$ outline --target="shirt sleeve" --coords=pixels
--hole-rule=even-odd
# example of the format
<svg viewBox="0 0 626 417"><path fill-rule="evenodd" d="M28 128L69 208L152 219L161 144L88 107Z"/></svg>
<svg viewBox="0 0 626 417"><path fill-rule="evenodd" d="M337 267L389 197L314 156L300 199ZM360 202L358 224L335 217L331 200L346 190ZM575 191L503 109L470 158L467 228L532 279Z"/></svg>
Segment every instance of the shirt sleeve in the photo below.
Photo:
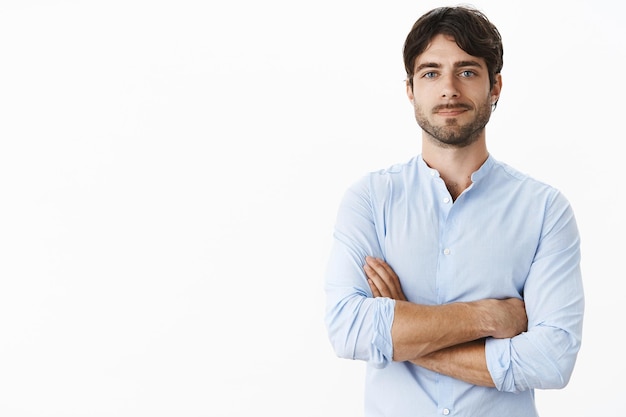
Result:
<svg viewBox="0 0 626 417"><path fill-rule="evenodd" d="M366 361L378 368L384 367L392 360L393 352L391 337L391 327L394 316L395 300L383 297L373 298L363 268L366 256L383 257L374 220L372 200L368 177L365 177L347 190L340 204L333 235L333 242L326 272L325 284L326 304L325 321L328 334L332 347L339 357Z"/></svg>
<svg viewBox="0 0 626 417"><path fill-rule="evenodd" d="M574 215L570 205L560 193L556 192L547 208L539 244L524 286L524 298L528 319L528 331L509 339L488 339L486 343L486 356L488 368L498 390L509 392L517 392L532 389L556 389L564 387L569 382L581 344L584 304L584 298L580 262L580 239Z"/></svg>

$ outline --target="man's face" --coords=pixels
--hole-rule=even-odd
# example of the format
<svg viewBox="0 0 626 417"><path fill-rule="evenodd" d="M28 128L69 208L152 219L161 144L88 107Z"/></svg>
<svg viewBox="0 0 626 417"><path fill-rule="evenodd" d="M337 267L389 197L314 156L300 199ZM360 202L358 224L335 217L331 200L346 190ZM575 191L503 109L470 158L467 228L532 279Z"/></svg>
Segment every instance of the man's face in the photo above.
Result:
<svg viewBox="0 0 626 417"><path fill-rule="evenodd" d="M492 104L498 99L501 87L501 79L499 73L494 87L490 89L488 71L484 59L471 56L461 49L452 38L442 35L436 35L428 47L415 61L413 80L413 89L407 82L407 93L414 106L416 120L428 138L440 146L461 148L467 146L484 137L484 129L490 117Z"/></svg>

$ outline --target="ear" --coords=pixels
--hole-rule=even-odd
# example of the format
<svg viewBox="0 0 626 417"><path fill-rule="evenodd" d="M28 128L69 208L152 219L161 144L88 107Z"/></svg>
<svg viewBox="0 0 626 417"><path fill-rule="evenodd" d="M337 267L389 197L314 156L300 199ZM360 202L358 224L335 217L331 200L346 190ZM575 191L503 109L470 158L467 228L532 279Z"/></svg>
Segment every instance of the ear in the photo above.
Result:
<svg viewBox="0 0 626 417"><path fill-rule="evenodd" d="M413 88L409 79L408 78L405 82L406 89L406 93L410 101L413 102L414 98Z"/></svg>
<svg viewBox="0 0 626 417"><path fill-rule="evenodd" d="M496 104L499 99L500 93L501 95L502 83L502 78L501 74L496 74L494 85L491 90L491 101L492 105Z"/></svg>

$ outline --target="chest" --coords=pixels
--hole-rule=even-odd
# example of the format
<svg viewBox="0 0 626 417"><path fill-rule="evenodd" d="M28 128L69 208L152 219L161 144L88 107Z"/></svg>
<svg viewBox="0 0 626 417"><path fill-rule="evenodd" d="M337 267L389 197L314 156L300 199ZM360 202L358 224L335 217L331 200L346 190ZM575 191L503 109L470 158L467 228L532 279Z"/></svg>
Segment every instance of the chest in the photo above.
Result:
<svg viewBox="0 0 626 417"><path fill-rule="evenodd" d="M385 207L384 226L381 230L380 242L387 261L399 276L404 291L410 301L427 304L437 304L458 301L469 301L482 298L498 298L522 295L525 280L531 267L541 231L540 216L530 213L526 215L514 214L504 205L493 205L477 204L460 199L454 204L443 196L436 201L422 201L418 199L396 202Z"/></svg>

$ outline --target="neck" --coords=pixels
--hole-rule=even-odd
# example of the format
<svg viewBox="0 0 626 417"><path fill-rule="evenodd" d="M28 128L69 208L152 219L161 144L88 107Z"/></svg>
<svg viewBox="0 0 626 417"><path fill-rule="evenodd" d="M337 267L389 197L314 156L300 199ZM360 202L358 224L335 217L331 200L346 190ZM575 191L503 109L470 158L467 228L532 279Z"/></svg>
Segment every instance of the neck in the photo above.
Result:
<svg viewBox="0 0 626 417"><path fill-rule="evenodd" d="M432 168L437 170L445 183L454 201L472 183L471 176L488 158L488 153L484 137L469 145L464 147L445 147L423 138L422 145L422 156L425 162Z"/></svg>

